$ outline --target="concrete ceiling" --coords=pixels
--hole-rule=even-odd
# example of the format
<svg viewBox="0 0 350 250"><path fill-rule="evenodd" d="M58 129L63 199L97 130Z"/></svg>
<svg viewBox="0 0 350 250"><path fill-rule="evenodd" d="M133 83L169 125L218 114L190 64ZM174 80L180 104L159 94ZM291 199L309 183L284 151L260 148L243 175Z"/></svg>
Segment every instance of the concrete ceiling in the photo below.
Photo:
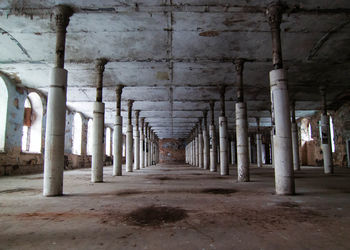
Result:
<svg viewBox="0 0 350 250"><path fill-rule="evenodd" d="M261 117L261 126L270 126L269 80L267 75L272 68L272 50L270 29L265 17L265 9L269 1L257 0L189 0L185 1L175 0L120 1L106 0L99 1L87 0L51 0L47 1L33 0L1 0L0 7L0 70L14 78L23 85L47 92L49 84L49 71L53 64L55 53L55 27L51 9L58 4L70 4L75 10L67 30L65 69L69 71L67 96L69 107L92 118L92 107L95 96L96 72L95 67L96 59L104 57L109 59L104 75L103 100L106 104L106 124L113 126L115 114L115 85L120 84L125 85L122 96L123 115L126 119L127 99L135 99L134 108L141 110L140 114L150 125L160 138L185 138L202 115L202 110L209 109L208 100L219 100L218 86L227 84L226 106L230 129L234 128L234 104L236 96L236 80L233 60L238 57L247 59L244 71L244 94L248 106L249 126L256 126L255 117ZM320 109L321 100L318 89L320 85L327 85L328 103L334 106L349 89L350 55L350 0L307 0L303 1L289 0L287 13L283 14L282 33L283 59L288 70L290 95L295 99L298 117L308 116ZM216 111L220 109L216 102Z"/></svg>

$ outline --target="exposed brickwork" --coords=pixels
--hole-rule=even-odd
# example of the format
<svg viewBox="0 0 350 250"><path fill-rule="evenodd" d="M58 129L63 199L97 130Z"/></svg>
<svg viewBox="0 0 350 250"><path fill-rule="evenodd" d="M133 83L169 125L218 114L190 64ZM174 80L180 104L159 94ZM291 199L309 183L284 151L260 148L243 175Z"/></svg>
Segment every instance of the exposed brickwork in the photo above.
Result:
<svg viewBox="0 0 350 250"><path fill-rule="evenodd" d="M185 143L183 140L169 139L161 139L160 141L159 139L160 149L160 163L181 163L185 162Z"/></svg>

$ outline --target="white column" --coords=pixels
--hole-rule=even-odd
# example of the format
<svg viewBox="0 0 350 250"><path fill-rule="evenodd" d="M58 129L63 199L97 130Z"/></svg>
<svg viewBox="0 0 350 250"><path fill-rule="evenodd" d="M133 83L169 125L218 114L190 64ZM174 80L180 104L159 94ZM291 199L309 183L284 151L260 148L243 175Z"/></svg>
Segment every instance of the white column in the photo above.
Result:
<svg viewBox="0 0 350 250"><path fill-rule="evenodd" d="M261 134L256 134L256 138L257 150L257 167L262 167L262 141Z"/></svg>
<svg viewBox="0 0 350 250"><path fill-rule="evenodd" d="M215 125L213 124L211 125L210 126L210 131L209 137L210 135L210 171L212 172L216 172L217 170L217 153L216 140Z"/></svg>
<svg viewBox="0 0 350 250"><path fill-rule="evenodd" d="M141 118L140 136L140 169L145 168L145 164L144 149L144 118Z"/></svg>
<svg viewBox="0 0 350 250"><path fill-rule="evenodd" d="M207 111L205 111L204 114L204 119L203 136L203 168L208 171L210 162L209 143L209 138L207 122Z"/></svg>
<svg viewBox="0 0 350 250"><path fill-rule="evenodd" d="M135 112L135 120L134 137L134 168L135 170L139 170L140 168L140 139L139 122L139 110L138 110L136 111Z"/></svg>
<svg viewBox="0 0 350 250"><path fill-rule="evenodd" d="M66 113L66 98L67 72L65 69L55 68L51 72L51 82L52 84L49 89L47 108L46 135L45 138L44 175L43 196L53 196L62 195L63 191L63 180L64 158L65 121Z"/></svg>
<svg viewBox="0 0 350 250"><path fill-rule="evenodd" d="M199 168L203 168L203 135L201 123L202 123L201 119L199 120L198 133L198 152L199 150L198 156L199 154L198 159L198 166Z"/></svg>
<svg viewBox="0 0 350 250"><path fill-rule="evenodd" d="M235 143L232 139L231 144L231 164L234 165L236 160L235 147Z"/></svg>
<svg viewBox="0 0 350 250"><path fill-rule="evenodd" d="M293 101L291 105L292 121L291 125L292 133L292 141L293 159L293 167L294 171L296 171L300 170L299 153L299 148L298 131L298 127L296 122L295 111L295 101Z"/></svg>
<svg viewBox="0 0 350 250"><path fill-rule="evenodd" d="M144 133L145 131L144 144L144 157L145 167L148 167L149 166L148 161L148 124L146 121L145 125L145 129Z"/></svg>
<svg viewBox="0 0 350 250"><path fill-rule="evenodd" d="M121 176L122 174L122 145L123 141L122 132L122 116L117 116L116 118L116 122L114 128L114 139L113 137L114 143L114 149L113 156L114 154L113 169L113 175L116 176Z"/></svg>
<svg viewBox="0 0 350 250"><path fill-rule="evenodd" d="M113 163L113 176L121 176L122 174L122 153L123 137L122 132L123 120L121 114L121 96L123 87L122 85L118 85L116 89L116 117L114 129L114 138L113 136L114 144L114 149L113 154L114 158Z"/></svg>
<svg viewBox="0 0 350 250"><path fill-rule="evenodd" d="M323 114L321 116L321 149L323 154L324 168L324 173L327 174L332 174L333 172L332 156L330 140L329 118L329 116L324 114Z"/></svg>
<svg viewBox="0 0 350 250"><path fill-rule="evenodd" d="M296 123L292 123L292 138L293 156L293 167L295 171L296 171L300 170L299 155L299 148L298 131L298 127Z"/></svg>
<svg viewBox="0 0 350 250"><path fill-rule="evenodd" d="M107 61L104 59L99 59L96 64L97 74L96 100L94 104L93 118L93 122L92 127L93 125L92 142L92 155L91 178L91 182L103 182L103 171L105 152L105 140L104 134L105 130L104 123L104 116L105 106L102 101L103 79L103 74Z"/></svg>
<svg viewBox="0 0 350 250"><path fill-rule="evenodd" d="M148 131L148 151L147 155L148 159L147 162L148 160L148 166L151 166L152 164L151 159L151 155L152 149L151 151L152 144L151 139L152 141L151 136L151 129L149 126Z"/></svg>
<svg viewBox="0 0 350 250"><path fill-rule="evenodd" d="M129 172L133 172L133 126L129 124L128 126L127 124L126 139L126 150L127 148L126 155L126 171Z"/></svg>
<svg viewBox="0 0 350 250"><path fill-rule="evenodd" d="M289 101L287 85L287 76L285 70L283 69L282 50L280 35L280 25L282 21L282 17L284 8L280 2L272 2L268 7L266 11L268 22L271 28L272 42L272 61L274 68L270 73L270 84L272 109L272 123L274 124L275 132L273 137L274 149L274 159L273 159L275 170L275 189L277 194L285 195L294 194L295 188L293 172L293 159L292 150L291 127L289 107Z"/></svg>
<svg viewBox="0 0 350 250"><path fill-rule="evenodd" d="M191 165L196 166L196 152L195 148L196 148L195 142L195 138L194 136L192 143L193 160L192 159L193 164Z"/></svg>
<svg viewBox="0 0 350 250"><path fill-rule="evenodd" d="M93 120L92 129L93 129L92 136L92 153L91 182L103 182L103 169L104 161L103 163L104 153L104 111L105 107L104 103L100 102L94 102Z"/></svg>
<svg viewBox="0 0 350 250"><path fill-rule="evenodd" d="M130 100L128 102L128 122L126 134L126 171L129 172L133 172L133 135L132 116L132 108L133 102L134 101Z"/></svg>
<svg viewBox="0 0 350 250"><path fill-rule="evenodd" d="M197 129L195 129L195 166L197 166L198 168L199 162L199 153L198 146L199 148L198 143L198 136Z"/></svg>
<svg viewBox="0 0 350 250"><path fill-rule="evenodd" d="M249 152L248 145L249 147L248 138L248 131L247 110L246 103L242 102L238 102L236 105L236 128L237 150L237 160L238 182L247 182L250 180L249 169Z"/></svg>
<svg viewBox="0 0 350 250"><path fill-rule="evenodd" d="M271 143L271 154L270 158L271 156L272 168L274 168L275 167L274 162L275 164L274 157L274 127L272 127L271 130L271 139L270 137Z"/></svg>
<svg viewBox="0 0 350 250"><path fill-rule="evenodd" d="M291 127L289 113L289 103L286 72L282 69L279 69L270 71L270 85L273 101L275 121L275 135L273 136L274 148L275 183L277 194L294 194L293 158L292 154L292 150Z"/></svg>
<svg viewBox="0 0 350 250"><path fill-rule="evenodd" d="M43 189L43 196L55 196L62 195L63 191L63 180L64 158L65 121L66 115L66 97L67 77L68 73L64 68L64 63L66 32L66 28L69 23L69 17L73 14L73 10L69 7L62 5L55 8L56 28L56 63L50 74L50 84L47 103L47 115L46 126L45 143L44 166Z"/></svg>
<svg viewBox="0 0 350 250"><path fill-rule="evenodd" d="M227 118L223 116L220 116L219 119L219 128L220 148L220 174L223 175L227 175L229 174L228 163L228 156L227 135Z"/></svg>

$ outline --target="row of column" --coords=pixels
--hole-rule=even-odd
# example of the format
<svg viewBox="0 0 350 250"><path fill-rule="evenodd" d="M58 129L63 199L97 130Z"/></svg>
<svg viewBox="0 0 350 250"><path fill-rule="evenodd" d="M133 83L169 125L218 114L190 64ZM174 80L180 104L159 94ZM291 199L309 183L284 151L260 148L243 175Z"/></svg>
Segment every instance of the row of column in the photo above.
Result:
<svg viewBox="0 0 350 250"><path fill-rule="evenodd" d="M55 66L51 71L51 78L48 96L44 162L44 173L43 196L55 196L62 195L63 191L64 147L66 108L66 100L67 78L68 72L64 68L66 29L69 23L69 18L73 15L73 11L71 7L63 5L58 5L54 11L56 26L56 55ZM140 111L135 111L136 118L134 135L133 136L132 117L132 107L133 101L128 101L128 121L126 135L126 170L130 172L156 164L159 159L159 152L158 139L156 135L148 124L144 122L145 118L141 118L141 127L139 127L139 115ZM103 79L103 72L108 61L105 59L98 59L96 66L97 75L96 98L93 108L92 158L91 169L91 182L103 182L104 130L104 116L105 106L102 101ZM122 175L122 153L123 135L122 133L123 121L121 114L121 97L123 86L119 84L116 89L116 115L114 127L113 141L114 145L113 155L114 159L113 164L113 175L118 176Z"/></svg>

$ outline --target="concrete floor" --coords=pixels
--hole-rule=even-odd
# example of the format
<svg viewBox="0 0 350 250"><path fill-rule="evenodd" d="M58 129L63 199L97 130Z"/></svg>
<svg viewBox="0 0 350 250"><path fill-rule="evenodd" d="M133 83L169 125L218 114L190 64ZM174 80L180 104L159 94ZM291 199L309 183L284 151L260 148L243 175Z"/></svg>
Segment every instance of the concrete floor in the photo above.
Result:
<svg viewBox="0 0 350 250"><path fill-rule="evenodd" d="M112 177L111 166L104 169L105 183L90 184L90 168L64 172L64 197L42 198L42 174L0 178L0 249L195 249L350 249L349 233L350 229L350 169L335 169L336 174L332 176L323 176L321 168L307 167L296 174L297 195L284 197L273 194L274 188L273 169L265 167L261 169L251 167L251 183L239 183L235 181L236 169L230 168L231 176L221 178L218 174L183 165L158 165L132 173L126 173L121 177Z"/></svg>

